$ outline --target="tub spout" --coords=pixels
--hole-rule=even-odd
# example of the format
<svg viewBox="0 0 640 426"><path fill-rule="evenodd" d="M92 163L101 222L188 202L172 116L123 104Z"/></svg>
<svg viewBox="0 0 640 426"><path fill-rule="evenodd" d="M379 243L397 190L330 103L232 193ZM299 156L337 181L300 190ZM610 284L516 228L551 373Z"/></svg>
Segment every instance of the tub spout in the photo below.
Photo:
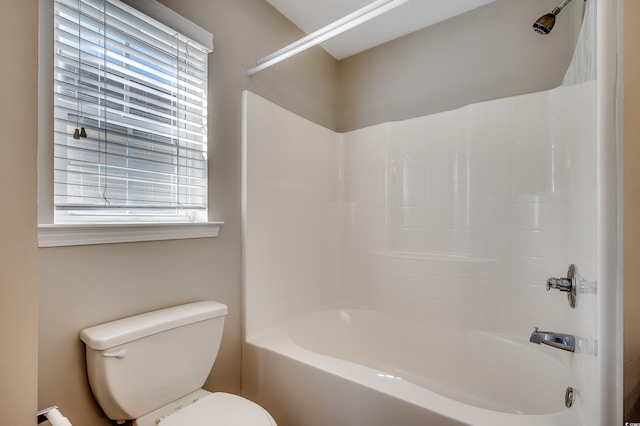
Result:
<svg viewBox="0 0 640 426"><path fill-rule="evenodd" d="M575 350L575 337L572 335L557 333L553 332L539 331L537 326L534 331L530 337L530 342L538 344L544 344L560 349L572 352L576 351Z"/></svg>

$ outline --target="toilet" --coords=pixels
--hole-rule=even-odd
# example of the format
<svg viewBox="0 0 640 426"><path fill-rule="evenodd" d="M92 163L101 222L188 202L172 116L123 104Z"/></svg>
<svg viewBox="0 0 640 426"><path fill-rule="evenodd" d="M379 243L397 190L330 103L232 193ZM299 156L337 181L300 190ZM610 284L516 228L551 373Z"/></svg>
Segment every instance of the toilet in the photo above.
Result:
<svg viewBox="0 0 640 426"><path fill-rule="evenodd" d="M226 305L213 301L201 301L137 315L84 329L80 336L86 347L87 374L93 394L108 418L120 424L133 420L133 426L276 426L276 422L268 412L257 404L239 396L222 392L210 392L202 389L216 358L222 338L224 318L228 311Z"/></svg>

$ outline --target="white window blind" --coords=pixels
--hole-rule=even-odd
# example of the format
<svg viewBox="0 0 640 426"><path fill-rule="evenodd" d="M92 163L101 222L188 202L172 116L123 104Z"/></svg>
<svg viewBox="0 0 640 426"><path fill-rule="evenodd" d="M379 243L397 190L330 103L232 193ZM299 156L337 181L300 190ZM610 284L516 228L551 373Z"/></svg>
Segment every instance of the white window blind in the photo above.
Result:
<svg viewBox="0 0 640 426"><path fill-rule="evenodd" d="M209 49L117 0L54 0L54 197L56 222L112 222L207 221L207 63Z"/></svg>

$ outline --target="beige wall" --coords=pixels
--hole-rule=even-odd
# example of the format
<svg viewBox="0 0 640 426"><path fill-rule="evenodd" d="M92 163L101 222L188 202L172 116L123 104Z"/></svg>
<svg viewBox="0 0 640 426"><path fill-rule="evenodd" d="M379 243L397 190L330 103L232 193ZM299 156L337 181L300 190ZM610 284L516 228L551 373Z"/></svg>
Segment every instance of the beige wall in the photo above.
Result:
<svg viewBox="0 0 640 426"><path fill-rule="evenodd" d="M624 171L624 318L624 421L638 422L640 418L640 308L640 263L637 258L640 251L640 189L640 172L638 168L638 161L640 155L640 29L637 25L640 20L640 1L628 0L624 2Z"/></svg>
<svg viewBox="0 0 640 426"><path fill-rule="evenodd" d="M36 149L37 127L33 124L36 116L37 28L37 0L27 0L11 4L10 9L3 7L4 12L0 18L0 52L3 58L0 70L0 180L0 195L2 202L0 209L0 340L0 409L3 425L24 425L35 424L35 414L37 410L37 290L36 207Z"/></svg>
<svg viewBox="0 0 640 426"><path fill-rule="evenodd" d="M340 88L339 131L348 131L387 121L411 118L448 110L481 101L550 89L560 84L570 61L580 27L584 6L583 2L571 2L557 18L556 26L549 35L541 36L533 31L532 24L540 16L551 11L558 4L557 0L498 0L485 6L362 53L340 61Z"/></svg>
<svg viewBox="0 0 640 426"><path fill-rule="evenodd" d="M404 118L425 114L410 92L403 88L375 87L377 102L362 93L363 85L358 82L357 64L342 61L342 107L337 108L337 66L334 60L317 48L248 79L244 73L254 60L295 39L300 33L261 0L166 0L162 1L215 34L216 49L211 58L211 218L226 221L219 238L211 239L36 250L36 208L35 127L32 123L36 114L36 0L24 0L4 9L1 28L3 58L14 58L3 61L1 93L2 141L0 148L3 199L12 199L12 209L2 208L0 255L0 336L12 343L2 347L0 374L0 394L6 424L32 424L34 409L58 403L75 424L108 424L92 400L84 375L83 352L77 333L85 326L141 311L204 298L213 298L229 304L231 312L227 321L222 351L207 387L238 392L240 385L241 251L240 224L240 90L247 88L284 107L332 129L348 130L378 121L385 111ZM625 159L637 158L632 141L640 136L636 117L640 112L638 79L629 80L640 72L640 32L635 24L640 16L637 0L625 3L626 32L625 109L627 117ZM631 285L640 273L636 262L627 255L625 273L625 391L626 411L638 408L640 349L635 349L629 336L638 336L638 314L631 307L640 304L640 287ZM632 165L626 164L626 218L638 217L632 197L640 191L640 181ZM476 93L484 82L467 77L466 81L454 73L442 80ZM625 221L625 252L636 252L632 235L638 235L637 222ZM424 80L425 67L437 65L429 55L413 73L413 82ZM443 34L441 41L474 40L476 33ZM373 67L382 63L374 50L357 59ZM36 350L36 303L39 299L39 346ZM446 103L448 97L438 93L427 93L428 97ZM352 105L362 95L363 109ZM344 120L338 123L338 111L344 112ZM411 70L412 63L397 63ZM36 387L36 352L39 357ZM503 35L499 25L491 31ZM549 80L541 86L557 84ZM11 46L6 40L18 41ZM401 57L402 49L393 54Z"/></svg>
<svg viewBox="0 0 640 426"><path fill-rule="evenodd" d="M109 424L92 398L86 378L83 347L78 336L82 328L116 318L149 310L201 299L214 299L227 304L229 309L221 351L206 388L240 392L241 373L241 90L249 89L324 126L335 129L337 125L337 62L323 50L316 48L250 78L245 71L255 64L255 60L302 36L300 31L262 0L162 0L166 5L214 34L215 49L210 58L209 115L210 165L210 219L226 221L218 238L40 249L39 326L39 406L59 405L74 424L83 425Z"/></svg>

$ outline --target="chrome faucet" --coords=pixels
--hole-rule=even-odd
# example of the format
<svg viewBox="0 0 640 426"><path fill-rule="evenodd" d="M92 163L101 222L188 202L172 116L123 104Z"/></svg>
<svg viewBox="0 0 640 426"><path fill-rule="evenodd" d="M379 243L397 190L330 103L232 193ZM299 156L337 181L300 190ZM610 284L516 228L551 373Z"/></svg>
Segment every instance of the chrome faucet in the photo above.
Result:
<svg viewBox="0 0 640 426"><path fill-rule="evenodd" d="M553 332L539 331L537 326L534 331L530 337L530 342L538 344L544 344L560 349L572 352L576 351L575 350L575 337L572 335L557 333Z"/></svg>

